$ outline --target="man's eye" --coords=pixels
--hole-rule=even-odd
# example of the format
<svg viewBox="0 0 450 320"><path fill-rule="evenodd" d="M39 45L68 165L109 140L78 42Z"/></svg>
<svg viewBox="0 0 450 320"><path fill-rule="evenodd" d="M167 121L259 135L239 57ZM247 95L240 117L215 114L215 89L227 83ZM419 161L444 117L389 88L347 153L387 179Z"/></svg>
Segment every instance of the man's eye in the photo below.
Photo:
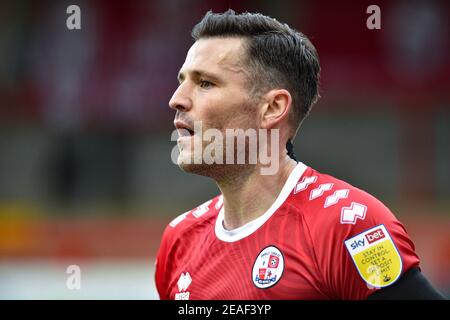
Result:
<svg viewBox="0 0 450 320"><path fill-rule="evenodd" d="M198 83L200 83L200 87L203 88L208 88L214 85L213 84L213 83L210 82L205 80L202 80Z"/></svg>

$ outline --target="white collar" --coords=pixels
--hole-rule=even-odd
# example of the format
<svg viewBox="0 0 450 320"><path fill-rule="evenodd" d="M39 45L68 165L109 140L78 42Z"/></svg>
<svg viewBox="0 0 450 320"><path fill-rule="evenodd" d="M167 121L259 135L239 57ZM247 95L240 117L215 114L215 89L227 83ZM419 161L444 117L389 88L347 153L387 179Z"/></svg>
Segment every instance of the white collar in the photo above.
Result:
<svg viewBox="0 0 450 320"><path fill-rule="evenodd" d="M275 201L271 206L264 214L242 226L232 230L227 230L223 227L224 215L224 207L223 204L217 216L215 227L215 233L218 239L227 242L234 242L242 239L250 235L263 225L278 209L285 201L307 168L307 166L300 161L292 171Z"/></svg>

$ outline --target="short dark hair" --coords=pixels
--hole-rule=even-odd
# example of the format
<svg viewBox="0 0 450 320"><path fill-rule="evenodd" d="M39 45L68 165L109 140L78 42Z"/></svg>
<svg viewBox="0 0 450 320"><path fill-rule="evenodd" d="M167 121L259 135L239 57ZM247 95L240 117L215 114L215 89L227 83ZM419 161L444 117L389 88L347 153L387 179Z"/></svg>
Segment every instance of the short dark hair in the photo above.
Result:
<svg viewBox="0 0 450 320"><path fill-rule="evenodd" d="M320 69L319 57L315 48L306 36L273 18L257 13L246 13L237 14L231 9L223 13L207 12L203 19L192 29L192 37L196 41L202 38L217 37L242 37L246 39L247 59L246 63L249 67L250 74L252 78L250 82L254 84L253 89L259 93L274 88L286 88L292 95L294 111L291 117L293 125L297 128L309 113L312 107L319 97L318 93Z"/></svg>

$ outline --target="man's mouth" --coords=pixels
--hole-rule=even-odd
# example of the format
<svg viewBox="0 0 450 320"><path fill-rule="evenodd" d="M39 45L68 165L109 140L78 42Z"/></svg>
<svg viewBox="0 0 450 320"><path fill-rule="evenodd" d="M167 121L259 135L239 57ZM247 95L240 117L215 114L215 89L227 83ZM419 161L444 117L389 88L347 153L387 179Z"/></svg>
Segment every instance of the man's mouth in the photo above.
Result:
<svg viewBox="0 0 450 320"><path fill-rule="evenodd" d="M193 131L188 129L183 129L183 128L181 129L177 129L179 137L180 138L189 138L193 136L194 136L194 132Z"/></svg>
<svg viewBox="0 0 450 320"><path fill-rule="evenodd" d="M180 137L188 137L193 136L195 132L194 131L191 126L184 122L179 120L175 120L174 123Z"/></svg>

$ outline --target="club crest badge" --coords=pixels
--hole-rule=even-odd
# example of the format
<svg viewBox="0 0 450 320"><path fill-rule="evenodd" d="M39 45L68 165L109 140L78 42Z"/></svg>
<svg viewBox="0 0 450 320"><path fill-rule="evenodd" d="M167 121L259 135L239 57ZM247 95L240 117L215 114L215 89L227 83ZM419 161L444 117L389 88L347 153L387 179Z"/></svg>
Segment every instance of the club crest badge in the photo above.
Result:
<svg viewBox="0 0 450 320"><path fill-rule="evenodd" d="M254 263L252 273L252 280L255 286L263 289L271 287L277 283L280 279L283 273L284 269L284 258L280 250L274 246L270 246L263 249L258 255Z"/></svg>

